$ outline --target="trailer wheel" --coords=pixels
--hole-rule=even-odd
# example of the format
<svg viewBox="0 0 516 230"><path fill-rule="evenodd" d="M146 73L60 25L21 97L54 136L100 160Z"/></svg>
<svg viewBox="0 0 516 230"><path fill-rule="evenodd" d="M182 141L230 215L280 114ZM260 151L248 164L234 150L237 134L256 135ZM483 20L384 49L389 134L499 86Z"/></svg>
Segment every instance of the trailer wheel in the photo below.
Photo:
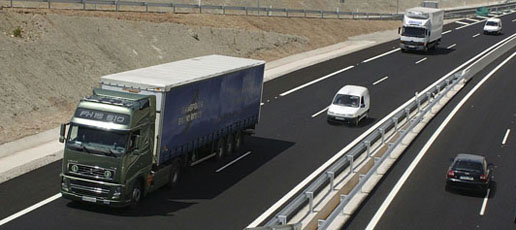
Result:
<svg viewBox="0 0 516 230"><path fill-rule="evenodd" d="M225 146L224 139L222 138L220 138L217 143L216 150L216 155L215 157L217 161L221 160L225 155Z"/></svg>
<svg viewBox="0 0 516 230"><path fill-rule="evenodd" d="M133 187L131 191L131 199L130 208L136 208L140 203L142 196L142 184L140 181L136 181L133 185Z"/></svg>
<svg viewBox="0 0 516 230"><path fill-rule="evenodd" d="M242 145L243 145L243 137L242 132L238 131L239 132L236 132L234 140L234 149L235 151L239 151L240 150Z"/></svg>
<svg viewBox="0 0 516 230"><path fill-rule="evenodd" d="M226 154L228 154L229 155L234 153L234 136L233 134L229 134L227 137L226 142Z"/></svg>
<svg viewBox="0 0 516 230"><path fill-rule="evenodd" d="M168 189L169 188L173 188L177 187L177 183L178 184L181 177L181 165L179 161L180 160L176 160L172 163L169 181L167 184Z"/></svg>

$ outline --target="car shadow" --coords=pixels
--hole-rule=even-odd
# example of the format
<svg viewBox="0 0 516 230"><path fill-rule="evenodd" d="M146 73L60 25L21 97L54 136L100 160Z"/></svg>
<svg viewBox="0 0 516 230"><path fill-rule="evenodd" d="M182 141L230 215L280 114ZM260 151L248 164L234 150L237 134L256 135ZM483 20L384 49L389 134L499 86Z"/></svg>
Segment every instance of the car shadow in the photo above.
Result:
<svg viewBox="0 0 516 230"><path fill-rule="evenodd" d="M450 187L445 186L445 191L449 192L453 194L461 195L466 196L480 198L484 198L486 197L486 193L479 191L468 189L448 188ZM491 183L489 187L489 194L488 198L490 199L495 197L497 188L497 184L495 181L491 181Z"/></svg>
<svg viewBox="0 0 516 230"><path fill-rule="evenodd" d="M237 183L274 158L280 155L286 150L296 143L286 141L250 136L252 137L245 137L245 141L242 150L225 158L222 162L207 161L195 166L186 168L183 172L181 180L176 188L170 189L165 187L157 190L145 197L136 208L114 208L92 204L71 201L66 204L69 208L92 212L100 213L119 216L174 216L177 211L182 210L206 200L211 200ZM228 167L221 169L252 150L252 152Z"/></svg>

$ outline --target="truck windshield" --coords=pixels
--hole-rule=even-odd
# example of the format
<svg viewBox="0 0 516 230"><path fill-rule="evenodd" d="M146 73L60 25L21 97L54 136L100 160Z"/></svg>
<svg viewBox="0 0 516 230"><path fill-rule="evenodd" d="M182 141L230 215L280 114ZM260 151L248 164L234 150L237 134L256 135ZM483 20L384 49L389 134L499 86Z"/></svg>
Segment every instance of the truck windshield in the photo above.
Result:
<svg viewBox="0 0 516 230"><path fill-rule="evenodd" d="M338 94L335 98L333 104L338 105L351 107L358 108L360 103L360 97L358 96L342 94Z"/></svg>
<svg viewBox="0 0 516 230"><path fill-rule="evenodd" d="M412 27L403 27L403 29L402 36L413 37L423 38L425 37L425 33L426 29L422 28Z"/></svg>
<svg viewBox="0 0 516 230"><path fill-rule="evenodd" d="M67 146L76 150L96 154L101 154L109 156L117 157L121 156L125 153L127 144L128 137L128 133L107 131L74 124L72 124L69 130L67 142Z"/></svg>

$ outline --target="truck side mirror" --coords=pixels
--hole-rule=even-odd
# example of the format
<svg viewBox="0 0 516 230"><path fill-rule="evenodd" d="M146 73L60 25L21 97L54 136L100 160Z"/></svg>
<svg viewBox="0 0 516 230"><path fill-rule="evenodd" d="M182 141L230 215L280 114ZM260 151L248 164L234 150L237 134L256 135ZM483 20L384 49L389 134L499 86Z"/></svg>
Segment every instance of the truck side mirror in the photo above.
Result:
<svg viewBox="0 0 516 230"><path fill-rule="evenodd" d="M365 108L365 104L361 104L361 108Z"/></svg>
<svg viewBox="0 0 516 230"><path fill-rule="evenodd" d="M63 122L60 126L60 132L59 141L60 143L64 143L65 137L66 126L70 123L68 123L64 124Z"/></svg>

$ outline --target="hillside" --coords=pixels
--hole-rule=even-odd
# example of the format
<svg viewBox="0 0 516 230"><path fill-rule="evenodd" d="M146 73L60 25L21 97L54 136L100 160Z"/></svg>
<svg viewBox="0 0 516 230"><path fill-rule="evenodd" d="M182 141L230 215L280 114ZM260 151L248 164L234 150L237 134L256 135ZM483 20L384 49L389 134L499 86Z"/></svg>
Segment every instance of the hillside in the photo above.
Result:
<svg viewBox="0 0 516 230"><path fill-rule="evenodd" d="M76 104L81 97L90 94L92 88L97 86L99 77L108 74L212 53L260 59L270 61L278 58L344 41L350 36L384 30L391 30L400 26L398 21L359 21L328 19L313 19L273 17L255 17L196 14L170 14L57 10L37 9L3 8L0 12L0 82L0 107L3 108L0 114L0 144L52 128L69 119ZM12 34L18 27L22 30L21 37L16 37Z"/></svg>

